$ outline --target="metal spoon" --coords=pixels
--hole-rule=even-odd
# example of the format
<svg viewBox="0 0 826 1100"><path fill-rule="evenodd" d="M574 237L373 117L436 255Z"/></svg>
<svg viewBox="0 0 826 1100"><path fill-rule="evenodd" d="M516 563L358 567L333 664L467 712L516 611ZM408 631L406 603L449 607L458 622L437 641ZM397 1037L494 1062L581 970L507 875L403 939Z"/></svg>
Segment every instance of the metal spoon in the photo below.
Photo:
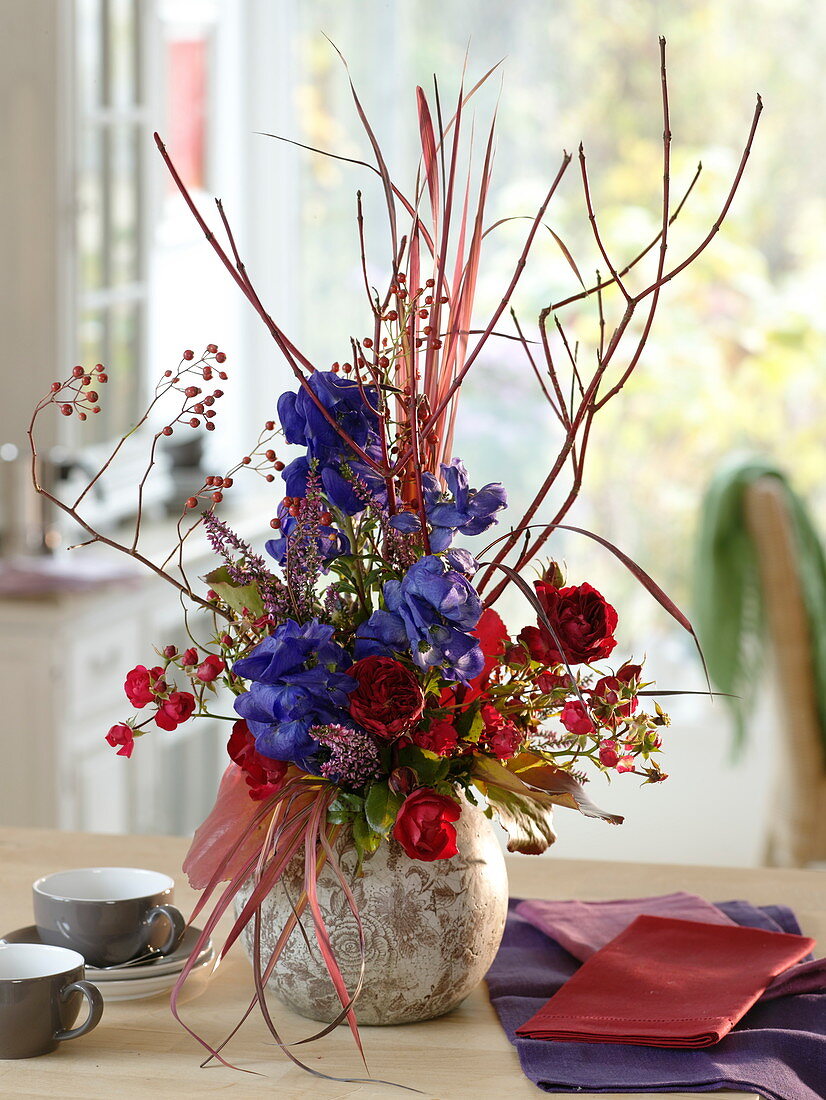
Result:
<svg viewBox="0 0 826 1100"><path fill-rule="evenodd" d="M142 965L160 958L169 957L164 955L159 950L153 950L152 951L122 963L99 967L88 967L89 970L96 971L105 971L120 970L138 965Z"/></svg>

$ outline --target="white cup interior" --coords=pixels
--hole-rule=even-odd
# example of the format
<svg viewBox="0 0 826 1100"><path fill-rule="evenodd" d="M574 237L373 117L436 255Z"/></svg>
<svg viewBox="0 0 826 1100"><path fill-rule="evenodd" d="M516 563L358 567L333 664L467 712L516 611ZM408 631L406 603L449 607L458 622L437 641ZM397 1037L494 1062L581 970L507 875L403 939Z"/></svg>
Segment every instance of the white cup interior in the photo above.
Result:
<svg viewBox="0 0 826 1100"><path fill-rule="evenodd" d="M77 952L64 948L33 944L9 944L0 946L0 980L22 980L57 975L84 965L84 957Z"/></svg>
<svg viewBox="0 0 826 1100"><path fill-rule="evenodd" d="M33 884L35 892L47 897L61 900L103 902L146 898L173 888L174 882L170 877L155 871L133 868L102 867L61 871L45 876Z"/></svg>

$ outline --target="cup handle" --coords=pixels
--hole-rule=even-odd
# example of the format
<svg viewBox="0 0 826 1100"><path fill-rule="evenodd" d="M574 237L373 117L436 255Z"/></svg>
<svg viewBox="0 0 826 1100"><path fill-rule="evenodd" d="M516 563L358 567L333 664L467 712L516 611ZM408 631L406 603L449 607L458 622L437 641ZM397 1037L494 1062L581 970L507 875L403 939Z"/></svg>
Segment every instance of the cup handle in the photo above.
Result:
<svg viewBox="0 0 826 1100"><path fill-rule="evenodd" d="M86 999L89 1009L87 1019L79 1026L69 1030L60 1030L53 1037L57 1040L69 1040L82 1036L96 1027L102 1016L104 1005L102 994L96 986L85 980L81 980L70 984L63 988L60 995L61 1001L65 1002L73 992L80 992Z"/></svg>
<svg viewBox="0 0 826 1100"><path fill-rule="evenodd" d="M149 930L158 918L165 918L170 924L170 933L167 939L161 947L157 949L163 956L170 953L175 947L183 935L186 925L185 918L179 909L173 905L160 905L155 907L148 913L146 922L147 930L147 940Z"/></svg>

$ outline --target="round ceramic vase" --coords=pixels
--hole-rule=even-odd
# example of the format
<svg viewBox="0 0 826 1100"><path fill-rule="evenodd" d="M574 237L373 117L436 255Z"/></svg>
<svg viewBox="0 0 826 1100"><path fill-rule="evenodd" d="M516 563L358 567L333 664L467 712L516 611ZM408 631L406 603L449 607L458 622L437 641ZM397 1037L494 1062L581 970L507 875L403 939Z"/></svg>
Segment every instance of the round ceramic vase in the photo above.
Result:
<svg viewBox="0 0 826 1100"><path fill-rule="evenodd" d="M456 824L458 855L428 863L410 858L392 837L363 863L363 876L355 876L356 856L348 830L342 830L335 844L340 864L355 897L365 938L365 966L363 986L354 1008L360 1025L392 1025L434 1018L454 1009L484 977L501 942L507 911L508 887L503 853L488 818L466 802ZM310 947L296 928L285 946L267 986L293 1010L316 1021L330 1022L342 1011L315 939L312 918L307 915L302 919ZM357 923L335 873L325 864L317 882L319 902L337 961L350 991L354 990L359 977L361 956ZM301 855L290 864L282 881L261 906L261 956L263 968L292 909L288 898L298 899L304 886L304 863ZM236 898L236 913L250 894L249 882ZM246 928L246 948L252 956L253 921Z"/></svg>

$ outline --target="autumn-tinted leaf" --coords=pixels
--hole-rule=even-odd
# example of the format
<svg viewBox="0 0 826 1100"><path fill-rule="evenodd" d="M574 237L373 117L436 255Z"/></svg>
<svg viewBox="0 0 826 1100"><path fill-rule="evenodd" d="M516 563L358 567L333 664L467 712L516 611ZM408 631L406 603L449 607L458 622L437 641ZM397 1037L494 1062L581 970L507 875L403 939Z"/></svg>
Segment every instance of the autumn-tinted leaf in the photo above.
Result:
<svg viewBox="0 0 826 1100"><path fill-rule="evenodd" d="M533 855L542 854L557 838L552 823L552 807L541 805L530 796L523 796L492 784L486 786L486 796L502 825L508 833L509 839L507 847L509 851Z"/></svg>
<svg viewBox="0 0 826 1100"><path fill-rule="evenodd" d="M257 585L253 584L241 586L233 583L225 566L220 566L206 575L205 580L227 606L228 606L240 616L246 608L255 619L265 614L265 608L258 589Z"/></svg>
<svg viewBox="0 0 826 1100"><path fill-rule="evenodd" d="M590 799L581 784L568 773L540 759L532 754L524 753L511 762L511 766L518 774L518 778L530 787L539 789L550 797L556 804L578 810L586 816L597 818L612 824L620 824L625 820L622 816L606 812L597 807Z"/></svg>
<svg viewBox="0 0 826 1100"><path fill-rule="evenodd" d="M532 753L524 753L508 763L508 768L489 757L475 757L471 773L473 778L506 790L518 795L531 798L543 806L559 805L578 810L587 816L601 819L613 824L621 824L624 818L603 811L592 803L579 783L566 772L545 763Z"/></svg>

